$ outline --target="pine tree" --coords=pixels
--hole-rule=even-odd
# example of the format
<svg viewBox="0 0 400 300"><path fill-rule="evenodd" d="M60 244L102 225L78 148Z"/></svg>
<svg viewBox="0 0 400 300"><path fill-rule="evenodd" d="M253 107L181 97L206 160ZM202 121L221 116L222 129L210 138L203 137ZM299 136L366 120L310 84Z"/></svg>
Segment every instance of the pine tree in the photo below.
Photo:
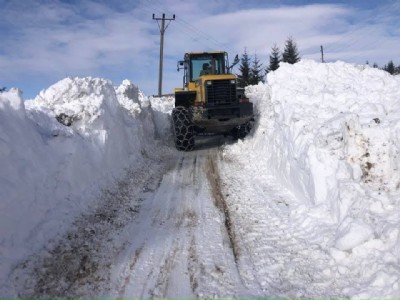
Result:
<svg viewBox="0 0 400 300"><path fill-rule="evenodd" d="M270 61L269 66L266 71L268 72L277 70L279 68L279 64L281 60L281 56L279 48L275 43L273 47L272 46L272 51L270 57L269 55L269 59Z"/></svg>
<svg viewBox="0 0 400 300"><path fill-rule="evenodd" d="M5 92L6 91L6 87L2 87L4 88L0 88L0 93Z"/></svg>
<svg viewBox="0 0 400 300"><path fill-rule="evenodd" d="M239 68L240 74L238 74L238 84L240 87L244 87L248 85L249 85L250 79L250 66L251 60L247 52L246 47L243 55L242 53L242 55L241 60Z"/></svg>
<svg viewBox="0 0 400 300"><path fill-rule="evenodd" d="M391 74L391 75L395 74L395 67L393 61L391 61L393 60L389 61L387 65L385 65L384 70Z"/></svg>
<svg viewBox="0 0 400 300"><path fill-rule="evenodd" d="M378 68L378 65L375 61L373 64L373 68Z"/></svg>
<svg viewBox="0 0 400 300"><path fill-rule="evenodd" d="M286 42L285 44L285 48L282 55L282 61L291 64L297 63L300 59L299 54L296 43L295 42L292 37L289 37Z"/></svg>
<svg viewBox="0 0 400 300"><path fill-rule="evenodd" d="M400 74L400 65L396 67L395 73L396 75Z"/></svg>
<svg viewBox="0 0 400 300"><path fill-rule="evenodd" d="M262 72L262 64L258 58L256 54L255 54L251 65L250 74L250 84L255 85L259 83L261 81L262 83L264 75L263 77Z"/></svg>

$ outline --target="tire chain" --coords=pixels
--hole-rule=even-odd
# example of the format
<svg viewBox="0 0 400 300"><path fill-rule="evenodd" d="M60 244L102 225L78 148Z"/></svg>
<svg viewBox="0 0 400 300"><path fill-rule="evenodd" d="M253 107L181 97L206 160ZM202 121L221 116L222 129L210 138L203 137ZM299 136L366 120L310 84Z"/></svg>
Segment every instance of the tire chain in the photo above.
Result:
<svg viewBox="0 0 400 300"><path fill-rule="evenodd" d="M192 124L188 110L184 107L179 106L174 108L172 112L172 116L174 132L175 136L175 145L178 150L183 151L189 151L193 150L194 146L194 125Z"/></svg>

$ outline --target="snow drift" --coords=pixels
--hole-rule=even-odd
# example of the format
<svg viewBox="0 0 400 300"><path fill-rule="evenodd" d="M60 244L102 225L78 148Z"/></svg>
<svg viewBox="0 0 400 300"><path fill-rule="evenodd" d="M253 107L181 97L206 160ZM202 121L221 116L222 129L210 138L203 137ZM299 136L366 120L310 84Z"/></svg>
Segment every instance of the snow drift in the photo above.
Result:
<svg viewBox="0 0 400 300"><path fill-rule="evenodd" d="M400 114L400 77L394 77L383 71L363 66L354 66L340 62L329 64L321 64L311 61L303 61L295 65L283 64L279 70L268 75L268 84L248 87L247 93L256 104L260 118L252 140L244 143L246 147L251 147L258 157L263 152L264 162L307 204L329 206L334 220L340 222L346 217L350 206L355 203L343 200L349 194L363 197L368 189L370 195L397 195L400 189L400 172L398 171L400 163ZM383 208L387 203L382 203L378 196L377 200Z"/></svg>
<svg viewBox="0 0 400 300"><path fill-rule="evenodd" d="M0 185L0 282L4 282L13 263L41 247L50 239L63 232L77 215L82 213L91 206L103 187L122 175L129 166L142 163L145 155L152 155L156 148L154 138L156 134L151 106L148 98L143 96L136 86L127 80L115 89L110 81L96 78L66 78L43 91L33 100L23 101L20 91L15 89L0 94Z"/></svg>
<svg viewBox="0 0 400 300"><path fill-rule="evenodd" d="M278 70L267 75L267 83L248 87L246 93L256 105L258 117L255 130L252 137L228 150L248 154L249 163L255 166L263 165L297 196L298 203L292 205L292 214L304 218L303 223L309 222L314 228L329 223L336 228L336 234L331 242L332 255L339 265L363 270L376 279L369 288L362 290L350 286L348 293L360 297L369 297L373 295L395 295L391 291L398 291L398 269L394 264L399 259L400 243L400 170L400 77L391 76L386 72L366 66L356 66L340 62L323 64L308 60L304 60L294 65L282 63Z"/></svg>

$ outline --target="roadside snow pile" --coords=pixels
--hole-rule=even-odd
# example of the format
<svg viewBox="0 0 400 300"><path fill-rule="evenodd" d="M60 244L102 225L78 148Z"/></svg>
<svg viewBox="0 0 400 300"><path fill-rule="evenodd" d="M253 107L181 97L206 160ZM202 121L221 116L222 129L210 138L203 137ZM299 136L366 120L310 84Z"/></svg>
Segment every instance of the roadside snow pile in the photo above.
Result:
<svg viewBox="0 0 400 300"><path fill-rule="evenodd" d="M120 86L115 88L120 104L128 110L133 117L137 117L143 108L151 107L152 120L153 120L155 128L155 134L157 139L161 139L165 142L170 142L172 134L170 117L174 104L175 98L171 96L167 97L155 97L151 96L147 97L134 85L128 80L124 80Z"/></svg>
<svg viewBox="0 0 400 300"><path fill-rule="evenodd" d="M150 103L131 82L125 81L115 90L110 81L94 78L65 78L39 94L35 99L24 102L20 92L14 89L0 94L0 250L0 283L4 282L13 264L64 231L76 216L95 204L96 197L105 186L123 174L130 165L143 163L143 155L157 155L154 137L156 133Z"/></svg>
<svg viewBox="0 0 400 300"><path fill-rule="evenodd" d="M301 203L292 203L292 217L303 218L303 226L308 226L311 232L319 233L321 240L331 238L322 235L319 227L328 224L336 228L336 236L330 239L332 256L342 268L342 273L359 271L361 277L371 278L370 287L349 287L347 294L362 297L398 295L399 291L400 213L400 77L392 76L383 71L365 66L355 66L341 62L323 64L308 60L304 60L294 65L282 63L278 70L268 74L267 83L249 87L245 92L255 104L258 115L253 136L227 151L246 153L250 164L257 166L262 164L295 194Z"/></svg>
<svg viewBox="0 0 400 300"><path fill-rule="evenodd" d="M156 137L162 140L171 146L175 148L173 140L170 117L175 104L175 98L170 96L166 97L155 97L149 96L149 100L151 105L154 123L156 130Z"/></svg>
<svg viewBox="0 0 400 300"><path fill-rule="evenodd" d="M147 107L146 98L137 86L133 85L129 80L124 80L119 87L115 87L115 91L117 95L117 99L121 106L128 110L131 115L135 117L139 115L141 111L141 107L145 105L142 105L146 102L145 106Z"/></svg>

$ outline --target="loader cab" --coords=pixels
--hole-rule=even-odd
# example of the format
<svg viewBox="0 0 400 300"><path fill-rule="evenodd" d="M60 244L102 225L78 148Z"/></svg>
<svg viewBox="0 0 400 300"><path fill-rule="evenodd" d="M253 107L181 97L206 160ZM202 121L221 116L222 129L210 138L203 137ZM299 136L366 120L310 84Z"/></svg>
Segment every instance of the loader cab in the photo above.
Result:
<svg viewBox="0 0 400 300"><path fill-rule="evenodd" d="M204 75L213 75L226 74L225 57L224 53L206 53L204 54L190 54L190 80L188 81L193 81L197 78Z"/></svg>
<svg viewBox="0 0 400 300"><path fill-rule="evenodd" d="M198 52L186 53L183 61L178 61L178 70L184 69L184 86L187 86L189 82L193 82L197 80L200 76L209 75L216 75L227 74L229 73L228 56L227 52L219 51L212 52ZM207 71L205 69L207 65Z"/></svg>

